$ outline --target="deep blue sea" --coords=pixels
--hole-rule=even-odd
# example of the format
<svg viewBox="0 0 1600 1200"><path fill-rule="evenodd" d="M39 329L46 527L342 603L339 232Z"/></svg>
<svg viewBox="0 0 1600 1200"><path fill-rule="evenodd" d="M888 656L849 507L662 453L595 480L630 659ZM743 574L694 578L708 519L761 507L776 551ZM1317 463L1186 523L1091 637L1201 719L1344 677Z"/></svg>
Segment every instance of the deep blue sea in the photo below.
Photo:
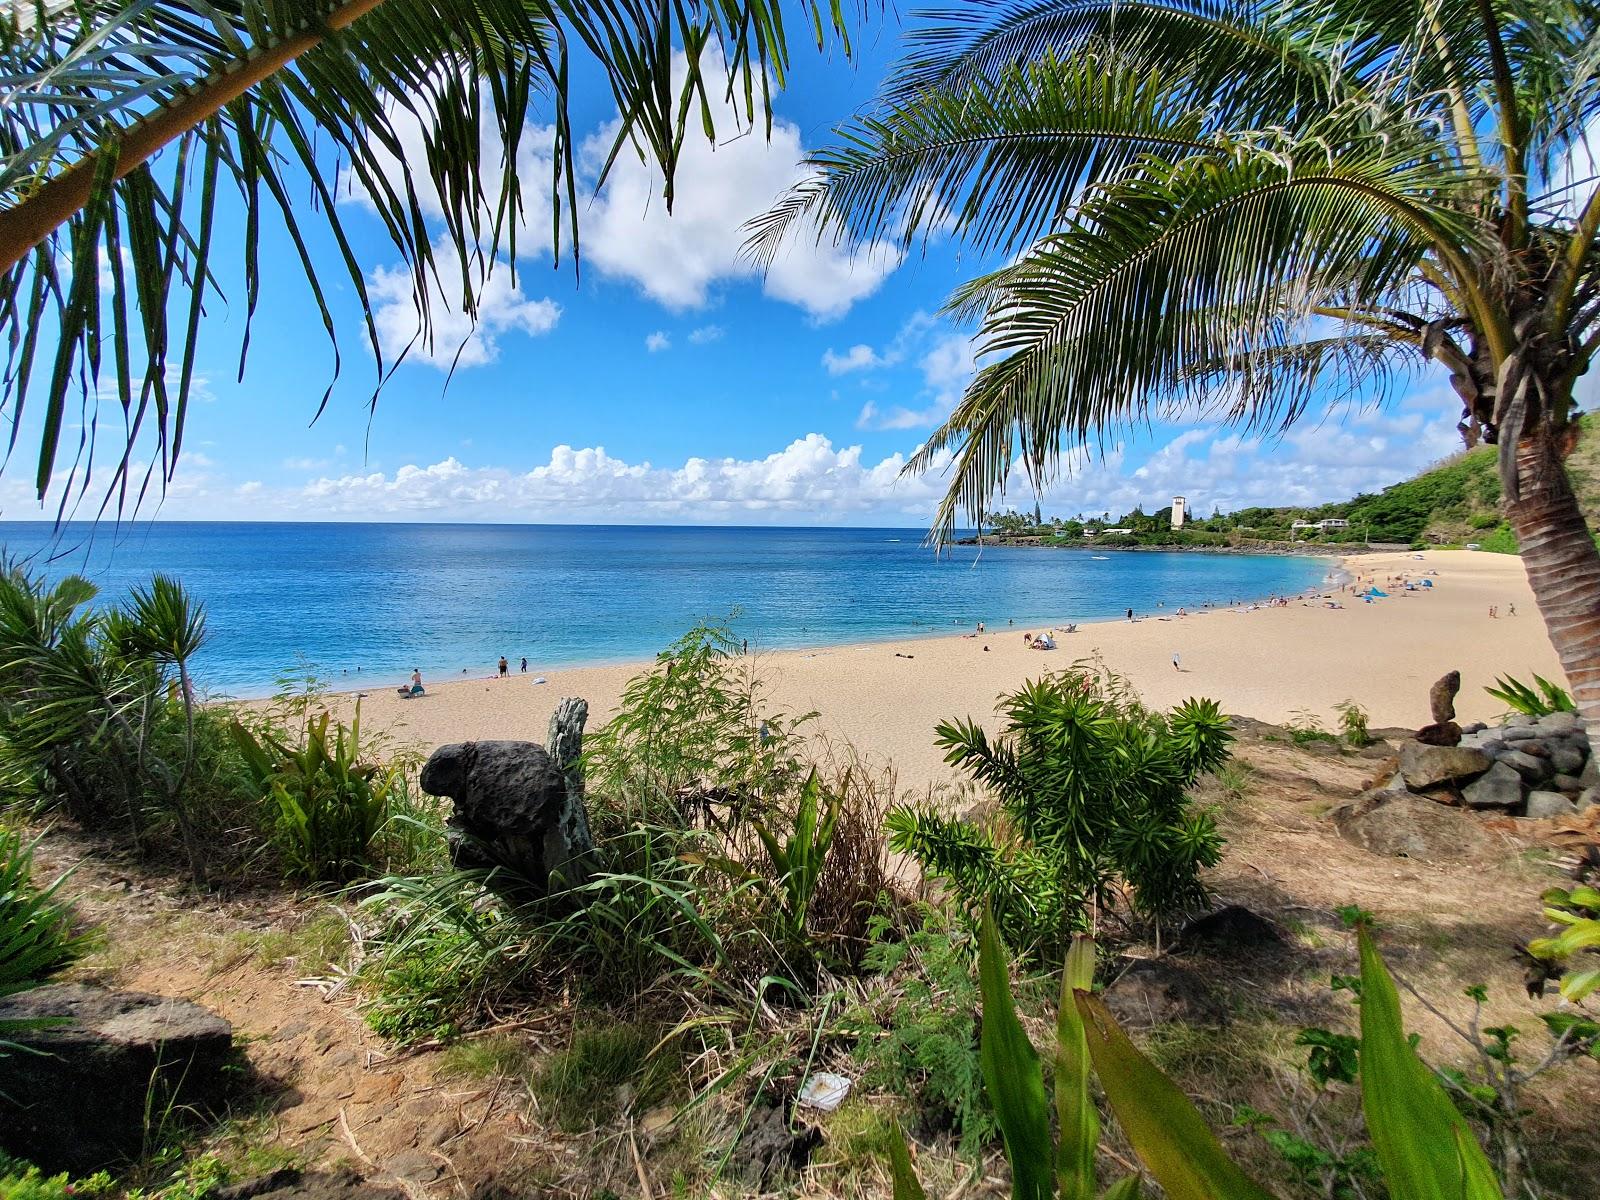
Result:
<svg viewBox="0 0 1600 1200"><path fill-rule="evenodd" d="M528 658L531 673L557 666L648 658L700 619L727 620L755 650L951 632L976 623L1059 624L1154 610L1296 592L1327 577L1328 559L1114 551L1097 560L1086 550L960 547L936 557L916 529L798 529L701 527L366 524L141 523L121 527L0 522L0 542L11 555L26 554L47 573L84 573L111 600L158 570L176 575L206 607L210 640L196 663L196 678L212 694L265 695L279 675L305 660L337 684L360 667L363 682L396 681L418 665L428 679L491 671L497 657Z"/></svg>

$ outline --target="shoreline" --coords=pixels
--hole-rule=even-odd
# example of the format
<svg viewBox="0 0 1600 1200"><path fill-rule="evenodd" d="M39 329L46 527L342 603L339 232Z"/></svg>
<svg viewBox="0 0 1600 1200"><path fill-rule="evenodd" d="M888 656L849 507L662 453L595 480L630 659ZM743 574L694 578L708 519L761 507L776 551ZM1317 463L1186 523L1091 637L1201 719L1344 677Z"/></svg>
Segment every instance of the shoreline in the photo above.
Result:
<svg viewBox="0 0 1600 1200"><path fill-rule="evenodd" d="M1179 619L1174 611L1139 620L1082 621L1073 635L1056 624L1057 652L1025 650L1022 624L989 629L981 639L970 632L760 652L751 654L774 712L818 712L817 733L851 742L877 762L894 761L902 787L923 789L954 779L932 740L939 720L968 715L993 729L995 700L1028 680L1094 656L1128 679L1148 704L1164 709L1196 695L1216 699L1228 713L1284 724L1304 712L1333 729L1336 704L1351 698L1367 709L1372 725L1418 727L1428 720L1428 687L1448 670L1461 669L1464 684L1457 706L1462 720L1489 719L1503 708L1482 691L1501 673L1563 679L1517 557L1457 551L1365 555L1339 565L1348 577L1313 589L1316 601L1294 600L1285 605L1203 609ZM425 750L450 742L498 738L543 741L550 712L564 695L589 700L592 729L610 717L628 680L654 660L533 672L427 681L427 696L402 701L389 686L375 687L361 698L364 725ZM1383 587L1390 575L1434 573L1435 588L1413 592ZM1367 605L1339 589L1373 577L1390 597ZM348 719L358 694L348 691L328 696L330 709ZM1490 604L1521 611L1516 618L1489 619ZM1343 608L1324 607L1330 593Z"/></svg>
<svg viewBox="0 0 1600 1200"><path fill-rule="evenodd" d="M838 640L762 643L750 638L752 655L812 654L842 649L957 637L972 627L966 624L849 634ZM318 673L318 678L330 695L351 694L386 687L393 689L409 679L411 671L404 667L372 672L343 669L332 675ZM630 668L636 673L656 662L656 654L613 657L541 660L526 673L529 678L578 671ZM464 667L459 662L442 665L411 661L420 668L428 688L497 679L496 673L476 665ZM1028 624L1042 628L1060 628L1072 622L1081 627L1122 622L1117 614L1076 618L1036 614L1029 616L1006 615L1005 619L1019 630ZM1331 555L1229 549L1225 551L1243 557L1301 557L1316 563L1326 576L1306 585L1307 590L1327 586L1329 576L1337 587L1345 573L1342 562L1329 567L1323 561ZM277 692L276 685L247 685L235 690L205 690L207 703L254 705L272 699ZM1152 547L1123 547L1134 551L1182 553L1201 548L1214 553L1217 548ZM1256 604L1277 593L1239 598L1237 604ZM512 677L519 677L519 655L508 655ZM1216 600L1209 612L1229 607ZM1158 616L1155 611L1138 614L1141 618ZM979 550L993 547L986 542Z"/></svg>

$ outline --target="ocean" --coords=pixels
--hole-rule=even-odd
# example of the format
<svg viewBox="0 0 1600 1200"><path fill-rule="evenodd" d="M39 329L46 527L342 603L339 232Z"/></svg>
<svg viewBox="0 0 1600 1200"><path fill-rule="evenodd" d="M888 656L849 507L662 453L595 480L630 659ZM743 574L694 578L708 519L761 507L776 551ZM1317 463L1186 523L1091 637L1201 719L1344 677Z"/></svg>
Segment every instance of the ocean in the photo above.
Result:
<svg viewBox="0 0 1600 1200"><path fill-rule="evenodd" d="M145 522L118 527L0 522L0 545L50 574L83 573L111 600L158 571L176 575L207 610L209 640L195 663L196 680L212 695L268 695L280 675L310 666L338 687L358 672L364 685L397 681L419 666L427 679L490 672L500 654L537 672L554 667L650 658L699 620L727 622L754 650L854 642L959 631L983 620L991 628L1086 621L1155 610L1292 593L1323 581L1333 565L1326 559L1181 552L1142 552L957 547L936 557L918 529Z"/></svg>

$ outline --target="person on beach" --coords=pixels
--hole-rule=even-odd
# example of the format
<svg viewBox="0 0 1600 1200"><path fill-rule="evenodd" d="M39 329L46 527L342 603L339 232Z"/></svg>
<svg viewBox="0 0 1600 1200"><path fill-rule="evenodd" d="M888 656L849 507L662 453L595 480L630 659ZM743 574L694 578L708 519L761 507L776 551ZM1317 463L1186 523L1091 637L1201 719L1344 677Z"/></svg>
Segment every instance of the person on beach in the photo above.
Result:
<svg viewBox="0 0 1600 1200"><path fill-rule="evenodd" d="M1508 605L1508 610L1507 615L1510 617L1514 617L1517 615L1515 602Z"/></svg>
<svg viewBox="0 0 1600 1200"><path fill-rule="evenodd" d="M498 674L500 678L506 678L508 675L509 664L507 659L502 654L498 661Z"/></svg>
<svg viewBox="0 0 1600 1200"><path fill-rule="evenodd" d="M1126 611L1126 617L1129 622L1133 621L1134 617L1133 610L1130 606Z"/></svg>
<svg viewBox="0 0 1600 1200"><path fill-rule="evenodd" d="M422 679L419 668L414 668L409 686L403 686L397 690L400 696L407 699L424 694Z"/></svg>
<svg viewBox="0 0 1600 1200"><path fill-rule="evenodd" d="M528 669L528 661L525 656L520 659L520 669L521 673L527 673Z"/></svg>

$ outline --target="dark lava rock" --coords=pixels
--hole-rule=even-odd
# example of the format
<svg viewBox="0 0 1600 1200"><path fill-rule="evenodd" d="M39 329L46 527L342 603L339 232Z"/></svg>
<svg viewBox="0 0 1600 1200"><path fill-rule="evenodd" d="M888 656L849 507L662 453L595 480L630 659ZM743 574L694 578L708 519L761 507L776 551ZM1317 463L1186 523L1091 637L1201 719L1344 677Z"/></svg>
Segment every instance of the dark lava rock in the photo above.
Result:
<svg viewBox="0 0 1600 1200"><path fill-rule="evenodd" d="M593 844L584 803L581 758L581 730L588 711L584 700L564 699L550 721L550 752L535 742L492 740L445 745L434 751L422 769L419 782L424 792L453 800L453 812L448 821L453 862L464 868L502 867L509 873L496 890L544 896L553 889L552 876L569 887L583 883L592 868Z"/></svg>
<svg viewBox="0 0 1600 1200"><path fill-rule="evenodd" d="M0 1023L8 1024L7 1039L22 1048L0 1056L0 1146L37 1164L47 1172L88 1173L132 1159L140 1152L146 1132L147 1110L162 1114L175 1106L202 1113L217 1107L225 1097L226 1068L232 1057L232 1028L226 1020L190 1001L138 993L116 992L81 984L59 984L37 988L0 999Z"/></svg>
<svg viewBox="0 0 1600 1200"><path fill-rule="evenodd" d="M1173 952L1200 950L1209 952L1254 951L1283 946L1282 935L1274 924L1244 906L1231 904L1189 922L1179 934Z"/></svg>

